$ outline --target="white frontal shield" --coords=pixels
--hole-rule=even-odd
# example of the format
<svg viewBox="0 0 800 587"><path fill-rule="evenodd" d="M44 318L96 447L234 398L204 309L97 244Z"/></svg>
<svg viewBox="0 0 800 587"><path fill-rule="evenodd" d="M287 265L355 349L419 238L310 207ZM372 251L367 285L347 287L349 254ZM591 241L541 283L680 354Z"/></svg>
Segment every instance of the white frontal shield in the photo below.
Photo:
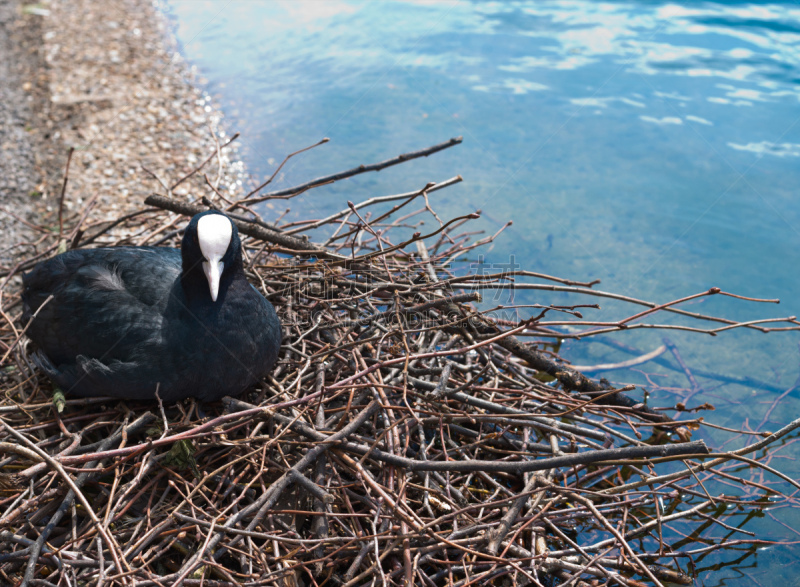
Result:
<svg viewBox="0 0 800 587"><path fill-rule="evenodd" d="M201 251L205 259L203 263L203 269L209 284L212 301L216 302L219 291L220 278L224 268L224 264L221 260L227 251L232 238L232 224L228 218L219 214L211 214L201 217L197 224L198 240Z"/></svg>

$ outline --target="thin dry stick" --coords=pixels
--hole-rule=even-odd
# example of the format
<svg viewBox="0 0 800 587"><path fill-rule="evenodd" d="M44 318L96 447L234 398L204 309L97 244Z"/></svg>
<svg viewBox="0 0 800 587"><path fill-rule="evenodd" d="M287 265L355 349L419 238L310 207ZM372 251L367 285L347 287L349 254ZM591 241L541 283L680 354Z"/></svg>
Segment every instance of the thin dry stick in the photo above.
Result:
<svg viewBox="0 0 800 587"><path fill-rule="evenodd" d="M266 194L265 197L275 197L293 194L324 184L348 178L363 173L374 171L380 171L386 168L420 157L426 157L437 152L462 143L462 137L455 137L445 142L421 150L408 153L380 162L356 167L351 169L315 179L300 185ZM264 187L266 183L247 194L247 199Z"/></svg>
<svg viewBox="0 0 800 587"><path fill-rule="evenodd" d="M51 293L33 314L21 332L17 334L14 341L0 360L0 365L4 365L9 355L20 342L30 326L36 318L41 310L55 297Z"/></svg>
<svg viewBox="0 0 800 587"><path fill-rule="evenodd" d="M325 137L314 144L291 153L285 157L281 163L267 180L251 191L239 202L236 203L237 206L241 201L248 200L254 195L256 194L273 181L276 176L290 159L297 155L310 150L314 148L330 141L330 138Z"/></svg>
<svg viewBox="0 0 800 587"><path fill-rule="evenodd" d="M217 149L195 168L181 178L170 187L165 189L169 195L179 186L187 180L196 174L215 157L219 158L221 155L221 149L233 143L241 134L237 132L223 145L220 147L214 134L215 143L217 141Z"/></svg>
<svg viewBox="0 0 800 587"><path fill-rule="evenodd" d="M445 188L463 181L460 175L455 177L438 183L430 183L420 190L387 196L375 197L355 204L356 210L366 207L386 202L412 198L420 195L424 192L431 193ZM332 222L347 215L353 210L349 207L320 220L314 221L292 229L286 230L285 234L294 234L311 230Z"/></svg>
<svg viewBox="0 0 800 587"><path fill-rule="evenodd" d="M74 146L69 148L62 186L59 199L59 210L58 214L59 226L59 232L58 234L60 242L63 232L63 212L65 195L69 176L69 169L72 156L74 152Z"/></svg>

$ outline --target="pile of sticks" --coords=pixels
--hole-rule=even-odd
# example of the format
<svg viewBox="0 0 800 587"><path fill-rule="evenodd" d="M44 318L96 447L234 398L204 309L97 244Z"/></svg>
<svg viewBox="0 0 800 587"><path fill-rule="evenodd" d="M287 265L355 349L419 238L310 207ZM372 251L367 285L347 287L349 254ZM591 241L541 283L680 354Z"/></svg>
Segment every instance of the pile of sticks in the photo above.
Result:
<svg viewBox="0 0 800 587"><path fill-rule="evenodd" d="M454 138L444 144L265 194L274 176L238 201L229 200L202 172L202 165L146 200L146 207L110 223L92 223L91 202L73 218L60 218L58 231L42 229L15 266L3 269L0 400L0 583L11 585L203 585L212 587L271 585L638 585L691 584L697 559L732 544L758 542L743 529L734 540L696 529L729 528L718 509L728 503L750 512L763 507L761 497L789 501L780 488L799 484L765 464L770 446L800 426L800 420L736 451L715 453L702 441L690 441L702 419L674 420L680 410L655 410L628 395L634 386L617 389L582 375L537 341L644 327L683 328L711 334L734 327L768 330L799 328L792 317L776 328L763 325L776 319L744 323L686 312L675 305L698 296L733 295L714 289L663 305L594 290L592 285L524 271L483 274L459 273L457 260L499 235L476 239L468 224L476 213L442 222L428 196L461 180L457 177L398 195L375 197L326 217L272 225L260 219L257 203L288 198L339 180L425 156L460 143ZM228 212L243 233L246 269L252 281L277 307L284 326L284 342L275 372L249 393L214 404L168 405L61 397L28 360L16 278L38 261L70 247L129 244L177 245L187 217L211 206ZM574 292L626 301L643 309L615 322L585 322L578 307L538 305L528 319L512 320L481 303L482 291L509 288ZM689 316L714 328L659 325L645 319L670 312ZM173 196L174 188L188 180L207 193L193 202ZM754 482L747 474L760 469L784 484ZM436 226L422 234L421 218Z"/></svg>

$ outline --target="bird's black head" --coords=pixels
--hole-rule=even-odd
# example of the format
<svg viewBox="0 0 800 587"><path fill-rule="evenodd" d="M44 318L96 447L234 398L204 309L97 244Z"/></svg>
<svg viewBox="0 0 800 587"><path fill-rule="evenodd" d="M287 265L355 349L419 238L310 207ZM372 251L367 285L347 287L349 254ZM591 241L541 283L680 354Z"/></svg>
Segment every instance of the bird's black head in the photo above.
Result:
<svg viewBox="0 0 800 587"><path fill-rule="evenodd" d="M236 273L243 270L242 262L241 245L237 228L225 214L215 210L210 210L194 216L185 231L181 246L183 273L183 279L187 287L197 288L199 283L206 282L205 293L210 295L211 301L216 302L219 293L230 281Z"/></svg>

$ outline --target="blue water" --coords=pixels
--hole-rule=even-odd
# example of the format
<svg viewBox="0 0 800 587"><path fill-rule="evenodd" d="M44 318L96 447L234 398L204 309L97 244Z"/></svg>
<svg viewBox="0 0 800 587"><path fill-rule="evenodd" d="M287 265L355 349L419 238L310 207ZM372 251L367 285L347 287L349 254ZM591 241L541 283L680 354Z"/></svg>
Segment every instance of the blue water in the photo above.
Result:
<svg viewBox="0 0 800 587"><path fill-rule="evenodd" d="M168 0L183 53L208 81L207 89L224 108L229 129L241 131L245 164L256 180L270 175L286 154L330 136L332 142L290 162L274 185L287 187L324 174L383 159L463 135L464 144L432 157L322 188L290 202L287 219L319 216L342 208L346 201L408 191L461 174L466 181L430 197L442 217L482 210L481 228L492 233L510 219L515 222L486 254L487 263L507 263L511 255L526 269L582 280L601 279L599 288L662 303L716 286L745 296L781 298L779 307L713 297L689 308L739 320L800 315L800 277L795 269L800 237L800 11L798 3L537 2L285 2ZM797 379L800 368L797 333L728 332L719 336L666 332L691 368L757 379L765 384L736 385L700 378L704 390L689 403L712 402L718 409L706 417L731 427L758 426L771 403ZM748 585L782 576L791 584L797 551L782 547L761 549L740 562L700 574L703 585ZM689 384L684 376L653 364L607 374L613 381L642 383L652 391L652 403L672 406ZM565 342L561 353L579 365L622 361L631 357L607 344L590 340ZM768 538L791 540L799 538L782 524L798 526L799 518L784 508L746 526ZM636 331L606 337L645 352L660 346L665 333ZM774 430L800 413L798 393L792 392L763 427ZM587 317L611 321L639 310L600 300L603 311L585 311ZM586 298L517 293L516 302L587 303ZM701 431L698 435L718 445L729 436ZM800 467L785 458L782 469L798 477ZM275 218L284 208L274 203L264 215ZM725 566L735 555L704 560Z"/></svg>

